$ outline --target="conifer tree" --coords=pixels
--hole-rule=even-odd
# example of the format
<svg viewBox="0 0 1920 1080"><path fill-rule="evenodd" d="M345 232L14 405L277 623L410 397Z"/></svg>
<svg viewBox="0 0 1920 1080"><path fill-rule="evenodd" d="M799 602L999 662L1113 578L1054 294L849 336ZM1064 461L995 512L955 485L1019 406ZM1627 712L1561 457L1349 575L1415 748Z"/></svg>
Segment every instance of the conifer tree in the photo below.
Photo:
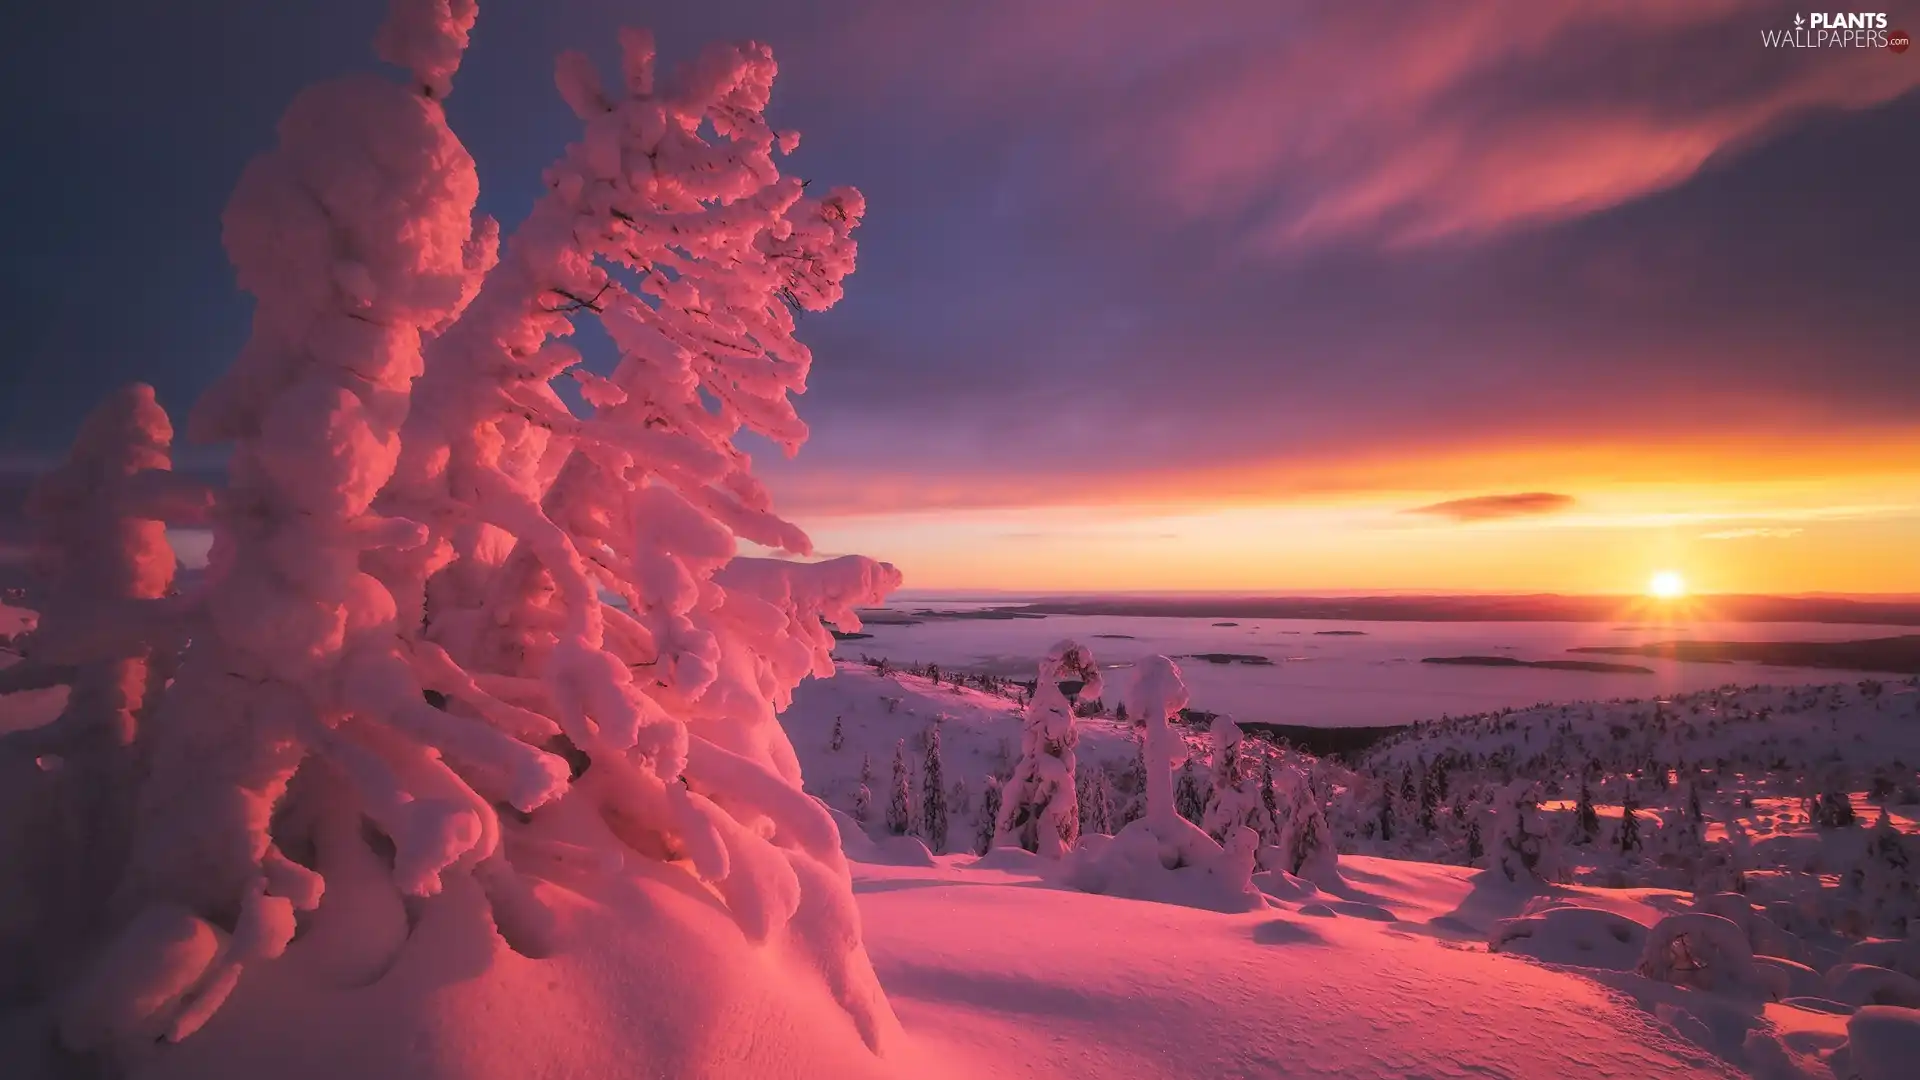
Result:
<svg viewBox="0 0 1920 1080"><path fill-rule="evenodd" d="M1437 793L1429 776L1423 773L1419 782L1419 809L1417 822L1424 835L1431 837L1436 830L1435 814L1437 807Z"/></svg>
<svg viewBox="0 0 1920 1080"><path fill-rule="evenodd" d="M1576 806L1576 836L1575 843L1583 845L1590 843L1598 837L1600 826L1598 816L1593 804L1590 783L1583 771L1578 800Z"/></svg>
<svg viewBox="0 0 1920 1080"><path fill-rule="evenodd" d="M984 783L974 845L976 853L985 855L993 848L997 821L1002 801L1000 778L989 775Z"/></svg>
<svg viewBox="0 0 1920 1080"><path fill-rule="evenodd" d="M829 750L835 752L840 751L844 745L844 738L842 717L836 716L830 739Z"/></svg>
<svg viewBox="0 0 1920 1080"><path fill-rule="evenodd" d="M1076 785L1082 835L1093 834L1112 834L1110 797L1106 783L1104 769L1096 768L1089 770L1080 770L1076 775Z"/></svg>
<svg viewBox="0 0 1920 1080"><path fill-rule="evenodd" d="M1102 678L1089 648L1065 639L1052 646L1040 662L1035 688L1023 718L1021 755L1003 793L994 843L1019 847L1051 857L1061 857L1072 848L1080 833L1079 810L1075 781L1075 748L1078 737L1067 689L1077 686L1075 693L1099 694Z"/></svg>
<svg viewBox="0 0 1920 1080"><path fill-rule="evenodd" d="M892 835L904 835L909 831L911 820L911 805L910 790L905 753L905 739L896 742L896 752L894 757L890 799L886 819L886 828Z"/></svg>
<svg viewBox="0 0 1920 1080"><path fill-rule="evenodd" d="M1263 754L1260 758L1259 785L1262 804L1268 821L1276 824L1280 821L1274 789L1274 776L1271 757Z"/></svg>
<svg viewBox="0 0 1920 1080"><path fill-rule="evenodd" d="M948 810L942 770L940 727L935 723L927 734L927 746L921 776L922 806L922 834L932 852L936 854L945 854L948 838Z"/></svg>
<svg viewBox="0 0 1920 1080"><path fill-rule="evenodd" d="M1204 816L1205 798L1200 786L1199 771L1190 756L1179 771L1175 788L1175 808L1181 817L1198 825Z"/></svg>
<svg viewBox="0 0 1920 1080"><path fill-rule="evenodd" d="M1623 854L1639 850L1641 846L1637 816L1637 801L1630 787L1623 793L1622 804L1622 816L1617 837L1617 848Z"/></svg>
<svg viewBox="0 0 1920 1080"><path fill-rule="evenodd" d="M1378 838L1384 843L1391 842L1393 838L1394 815L1393 808L1393 792L1391 786L1383 786L1378 813Z"/></svg>

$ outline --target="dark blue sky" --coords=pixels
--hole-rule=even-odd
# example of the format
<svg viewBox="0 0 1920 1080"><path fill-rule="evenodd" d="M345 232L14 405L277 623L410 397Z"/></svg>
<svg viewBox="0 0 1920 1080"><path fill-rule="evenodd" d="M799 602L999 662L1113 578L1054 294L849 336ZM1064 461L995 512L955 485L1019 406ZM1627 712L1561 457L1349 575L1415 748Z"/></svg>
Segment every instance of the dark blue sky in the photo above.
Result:
<svg viewBox="0 0 1920 1080"><path fill-rule="evenodd" d="M552 57L569 46L603 50L621 21L653 26L669 59L722 36L769 40L782 63L775 118L806 134L792 172L865 190L870 209L847 302L804 326L818 374L801 410L818 432L801 464L774 470L795 501L813 512L926 504L1030 505L1052 488L1117 489L1239 462L1308 470L1360 443L1378 449L1553 442L1578 429L1643 441L1677 429L1741 432L1762 424L1805 435L1843 424L1904 430L1920 412L1920 351L1913 339L1920 186L1920 53L1763 50L1759 36L1792 9L1778 3L1210 3L1201 14L1146 0L929 4L486 0L448 111L481 168L483 208L511 227L535 196L540 169L578 129L551 87ZM0 456L17 465L58 454L86 407L116 381L150 380L177 417L245 340L248 309L220 250L218 214L235 178L298 87L371 61L380 0L106 3L14 5L5 18L0 318L9 351L0 380Z"/></svg>

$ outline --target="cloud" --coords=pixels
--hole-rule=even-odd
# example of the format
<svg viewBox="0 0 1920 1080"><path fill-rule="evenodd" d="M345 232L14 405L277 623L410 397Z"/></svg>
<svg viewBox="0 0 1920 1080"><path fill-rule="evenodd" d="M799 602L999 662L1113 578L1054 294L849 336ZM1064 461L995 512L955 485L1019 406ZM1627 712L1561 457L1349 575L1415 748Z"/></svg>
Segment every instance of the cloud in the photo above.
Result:
<svg viewBox="0 0 1920 1080"><path fill-rule="evenodd" d="M1451 500L1411 509L1404 512L1447 518L1457 522L1474 522L1560 513L1572 507L1576 501L1570 495L1545 492L1488 495Z"/></svg>
<svg viewBox="0 0 1920 1080"><path fill-rule="evenodd" d="M998 119L1010 103L1043 116L1065 133L1058 148L1070 161L1057 190L1077 202L1105 190L1140 204L1143 227L1210 221L1239 229L1253 249L1279 250L1349 241L1396 247L1482 237L1515 228L1584 216L1686 182L1717 156L1752 145L1813 111L1867 108L1920 87L1920 66L1868 49L1767 49L1761 31L1790 26L1792 9L1774 0L1612 0L1487 0L1471 5L1433 0L1323 4L1228 0L1198 7L1155 0L1063 0L1054 4L985 0L958 15L903 5L867 19L868 36L889 39L882 63L940 66L934 105L948 105L960 121ZM892 81L911 86L917 76L895 66Z"/></svg>
<svg viewBox="0 0 1920 1080"><path fill-rule="evenodd" d="M1769 538L1789 538L1800 535L1804 530L1797 527L1751 527L1725 530L1704 534L1701 539L1722 541L1730 540Z"/></svg>

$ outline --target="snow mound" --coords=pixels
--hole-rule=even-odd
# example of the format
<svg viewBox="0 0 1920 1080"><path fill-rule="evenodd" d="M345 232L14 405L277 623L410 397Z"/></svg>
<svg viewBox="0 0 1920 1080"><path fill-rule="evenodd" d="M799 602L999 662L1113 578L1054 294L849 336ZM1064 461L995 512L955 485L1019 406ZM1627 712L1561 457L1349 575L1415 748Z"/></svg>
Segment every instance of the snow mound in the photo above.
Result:
<svg viewBox="0 0 1920 1080"><path fill-rule="evenodd" d="M1219 846L1204 831L1181 818L1164 819L1145 818L1132 823L1112 838L1090 837L1070 856L1064 880L1070 887L1091 893L1231 913L1254 911L1270 906L1252 880L1252 850L1241 852Z"/></svg>
<svg viewBox="0 0 1920 1080"><path fill-rule="evenodd" d="M603 874L581 867L564 887L538 886L562 926L559 950L538 961L515 952L498 934L488 899L470 878L450 878L448 891L421 911L404 944L364 986L332 983L322 939L296 941L281 960L248 971L246 986L193 1038L137 1062L133 1073L145 1080L202 1080L209 1077L274 1077L280 1080L518 1080L534 1076L617 1077L630 1075L802 1078L829 1075L876 1079L893 1074L864 1044L854 1022L817 980L797 978L781 953L743 939L725 908L676 869L637 859L627 873Z"/></svg>
<svg viewBox="0 0 1920 1080"><path fill-rule="evenodd" d="M1489 941L1490 951L1528 956L1547 963L1621 971L1634 971L1644 950L1648 932L1645 926L1617 913L1598 909L1572 906L1552 908L1538 914L1499 921Z"/></svg>
<svg viewBox="0 0 1920 1080"><path fill-rule="evenodd" d="M1910 1080L1920 1059L1920 1010L1890 1006L1867 1006L1851 1017L1846 1025L1849 1038L1847 1055L1853 1074L1861 1080Z"/></svg>
<svg viewBox="0 0 1920 1080"><path fill-rule="evenodd" d="M1920 1009L1920 981L1893 970L1862 964L1840 964L1826 974L1827 997L1854 1006L1888 1005Z"/></svg>
<svg viewBox="0 0 1920 1080"><path fill-rule="evenodd" d="M1648 932L1638 972L1649 979L1740 996L1782 997L1784 987L1774 971L1757 967L1747 940L1737 924L1725 918L1701 912L1684 912L1663 918Z"/></svg>
<svg viewBox="0 0 1920 1080"><path fill-rule="evenodd" d="M1920 980L1920 940L1912 939L1901 940L1871 939L1858 942L1847 948L1840 958L1843 963L1871 965L1894 970Z"/></svg>

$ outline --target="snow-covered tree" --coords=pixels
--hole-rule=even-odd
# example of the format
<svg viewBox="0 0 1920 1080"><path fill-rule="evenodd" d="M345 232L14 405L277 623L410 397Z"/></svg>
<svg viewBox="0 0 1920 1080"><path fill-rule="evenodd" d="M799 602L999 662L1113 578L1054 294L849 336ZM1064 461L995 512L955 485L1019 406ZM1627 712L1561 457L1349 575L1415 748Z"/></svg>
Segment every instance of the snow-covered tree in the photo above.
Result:
<svg viewBox="0 0 1920 1080"><path fill-rule="evenodd" d="M1636 798L1630 786L1623 791L1621 820L1616 834L1615 843L1617 850L1624 854L1638 851L1641 847L1641 839L1637 812L1638 806Z"/></svg>
<svg viewBox="0 0 1920 1080"><path fill-rule="evenodd" d="M1586 773L1583 770L1575 813L1575 832L1574 843L1581 845L1590 844L1598 837L1600 826L1598 816L1593 803L1591 789Z"/></svg>
<svg viewBox="0 0 1920 1080"><path fill-rule="evenodd" d="M1845 828L1853 825L1857 819L1843 768L1836 767L1829 770L1824 778L1822 789L1816 797L1812 818L1815 824L1822 828Z"/></svg>
<svg viewBox="0 0 1920 1080"><path fill-rule="evenodd" d="M1384 843L1391 843L1394 836L1395 813L1394 808L1394 792L1391 784L1382 784L1377 817L1379 839Z"/></svg>
<svg viewBox="0 0 1920 1080"><path fill-rule="evenodd" d="M298 948L350 981L372 981L406 945L409 907L451 893L446 919L480 911L510 948L537 958L565 949L558 921L523 877L532 867L629 865L630 893L661 901L595 930L596 948L649 949L659 971L723 970L750 946L773 980L699 982L699 1007L724 1015L737 995L817 994L848 1014L847 1032L877 1053L897 1026L863 950L846 864L830 816L808 796L777 714L803 677L832 674L830 626L845 631L900 581L897 570L856 556L815 563L739 557L738 539L805 556L808 538L776 515L737 438L750 431L793 453L808 434L792 408L812 360L794 336L794 309L821 310L838 301L864 204L847 188L812 199L773 162L798 141L764 119L776 65L760 44L711 47L671 78L656 79L651 38L623 32L619 85L608 89L580 55L561 58L558 84L586 131L545 175L544 194L497 260L496 229L473 218L479 179L441 109L476 14L474 0L396 0L376 47L411 77L347 76L303 91L279 125L277 146L248 165L223 217L226 247L255 302L252 338L189 418L193 438L234 444L204 589L184 599L192 645L144 727L135 826L98 940L49 1015L69 1049L129 1053L192 1034L227 999L249 964ZM587 315L599 319L620 353L610 377L589 374L559 338ZM680 1058L673 1024L640 1035L643 1070ZM587 405L577 415L550 384L567 373ZM716 902L688 908L689 885Z"/></svg>
<svg viewBox="0 0 1920 1080"><path fill-rule="evenodd" d="M1040 663L1035 692L1025 711L1020 759L1007 783L999 810L994 846L1016 846L1055 858L1065 854L1077 840L1080 828L1074 774L1077 737L1071 705L1061 684L1078 682L1077 692L1097 697L1102 687L1101 675L1090 650L1077 642L1062 641L1053 645Z"/></svg>
<svg viewBox="0 0 1920 1080"><path fill-rule="evenodd" d="M1338 852L1324 810L1305 772L1298 768L1286 768L1275 776L1279 827L1277 846L1284 854L1285 864L1281 868L1294 875L1316 881L1327 881L1337 874Z"/></svg>
<svg viewBox="0 0 1920 1080"><path fill-rule="evenodd" d="M842 717L836 716L830 738L828 750L835 752L840 751L844 746L844 737Z"/></svg>
<svg viewBox="0 0 1920 1080"><path fill-rule="evenodd" d="M1105 768L1079 769L1076 774L1076 784L1082 835L1110 835L1114 830L1112 796Z"/></svg>
<svg viewBox="0 0 1920 1080"><path fill-rule="evenodd" d="M1115 786L1125 799L1116 804L1111 824L1116 831L1145 815L1148 802L1145 727L1135 727L1132 740L1134 753L1123 768Z"/></svg>
<svg viewBox="0 0 1920 1080"><path fill-rule="evenodd" d="M1197 825L1204 819L1206 799L1201 778L1201 773L1195 761L1190 757L1184 760L1178 773L1175 788L1175 806L1179 816Z"/></svg>
<svg viewBox="0 0 1920 1080"><path fill-rule="evenodd" d="M1252 829L1263 847L1271 842L1275 829L1260 791L1258 767L1250 770L1241 752L1244 741L1242 729L1229 717L1222 715L1214 719L1210 728L1212 751L1209 769L1209 782L1200 823L1223 846L1234 827L1243 826Z"/></svg>
<svg viewBox="0 0 1920 1080"><path fill-rule="evenodd" d="M948 841L948 808L942 768L940 726L936 723L927 732L926 747L921 773L922 806L921 811L921 834L934 854L945 854Z"/></svg>
<svg viewBox="0 0 1920 1080"><path fill-rule="evenodd" d="M1870 932L1895 938L1906 937L1912 927L1920 926L1920 876L1916 876L1916 867L1920 867L1920 853L1916 853L1914 841L1894 827L1883 807L1873 828L1868 832L1867 843L1859 862L1849 873L1846 884L1859 906L1862 926Z"/></svg>
<svg viewBox="0 0 1920 1080"><path fill-rule="evenodd" d="M885 822L888 832L894 835L904 835L909 831L911 823L911 794L906 757L905 739L897 740L889 789L890 795Z"/></svg>
<svg viewBox="0 0 1920 1080"><path fill-rule="evenodd" d="M1160 899L1221 911L1246 911L1266 907L1266 902L1251 882L1259 842L1256 834L1243 827L1234 829L1225 848L1175 811L1172 767L1186 757L1185 743L1169 722L1188 702L1188 693L1178 667L1165 656L1154 656L1137 663L1131 694L1132 710L1145 724L1146 813L1106 842L1076 853L1067 878L1074 887L1101 894Z"/></svg>
<svg viewBox="0 0 1920 1080"><path fill-rule="evenodd" d="M146 723L174 669L181 637L176 603L169 601L176 560L165 536L165 520L196 521L205 513L207 495L170 472L172 428L149 387L137 383L116 392L89 414L66 460L32 486L25 508L31 527L39 622L15 644L23 659L0 672L0 694L66 686L65 706L51 723L0 736L0 863L9 867L0 884L0 995L31 999L53 991L71 964L70 957L99 929L130 848Z"/></svg>
<svg viewBox="0 0 1920 1080"><path fill-rule="evenodd" d="M1256 780L1259 795L1266 818L1272 828L1277 830L1280 821L1276 796L1273 788L1274 776L1272 767L1273 757L1263 753L1259 758L1258 770Z"/></svg>
<svg viewBox="0 0 1920 1080"><path fill-rule="evenodd" d="M1518 780L1507 786L1496 801L1491 866L1509 880L1551 882L1557 879L1561 869L1557 841L1539 813L1537 787L1532 781Z"/></svg>
<svg viewBox="0 0 1920 1080"><path fill-rule="evenodd" d="M989 775L983 785L980 809L977 817L974 850L983 856L993 848L997 822L1002 799L1000 778Z"/></svg>
<svg viewBox="0 0 1920 1080"><path fill-rule="evenodd" d="M1417 811L1415 819L1424 836L1432 837L1436 829L1436 813L1438 806L1438 792L1428 772L1423 771L1418 778L1418 794Z"/></svg>
<svg viewBox="0 0 1920 1080"><path fill-rule="evenodd" d="M863 782L858 785L855 793L852 814L855 820L863 825L867 824L871 821L872 813L872 793L868 783Z"/></svg>
<svg viewBox="0 0 1920 1080"><path fill-rule="evenodd" d="M495 800L528 812L558 797L570 777L566 762L514 737L534 720L461 694L476 711L460 717L427 705L417 665L386 589L360 569L363 552L421 545L419 526L371 513L373 500L391 473L424 335L442 329L459 312L492 261L491 233L472 224L478 185L471 159L448 128L437 97L451 69L408 49L387 55L415 69L415 89L371 76L343 78L304 90L279 126L279 145L247 166L223 216L224 238L242 287L255 295L253 334L233 366L194 407L188 430L196 440L233 440L229 483L215 511L215 539L192 647L157 710L129 861L115 896L121 924L82 981L77 1000L104 993L128 968L155 961L166 935L197 935L220 923L235 928L222 947L181 973L181 993L138 1018L174 1041L192 1034L224 1001L247 963L280 955L293 934L295 912L317 906L324 874L288 861L267 825L304 760L325 760L347 782L346 813L368 815L395 846L394 887L420 897L441 891L441 874L458 864L523 897L498 845ZM69 1018L63 1036L77 1048L102 1049L131 1034L126 1025ZM440 40L464 39L465 28L452 16L438 26ZM464 777L439 764L443 754L470 768ZM497 780L484 795L474 789L480 771Z"/></svg>

